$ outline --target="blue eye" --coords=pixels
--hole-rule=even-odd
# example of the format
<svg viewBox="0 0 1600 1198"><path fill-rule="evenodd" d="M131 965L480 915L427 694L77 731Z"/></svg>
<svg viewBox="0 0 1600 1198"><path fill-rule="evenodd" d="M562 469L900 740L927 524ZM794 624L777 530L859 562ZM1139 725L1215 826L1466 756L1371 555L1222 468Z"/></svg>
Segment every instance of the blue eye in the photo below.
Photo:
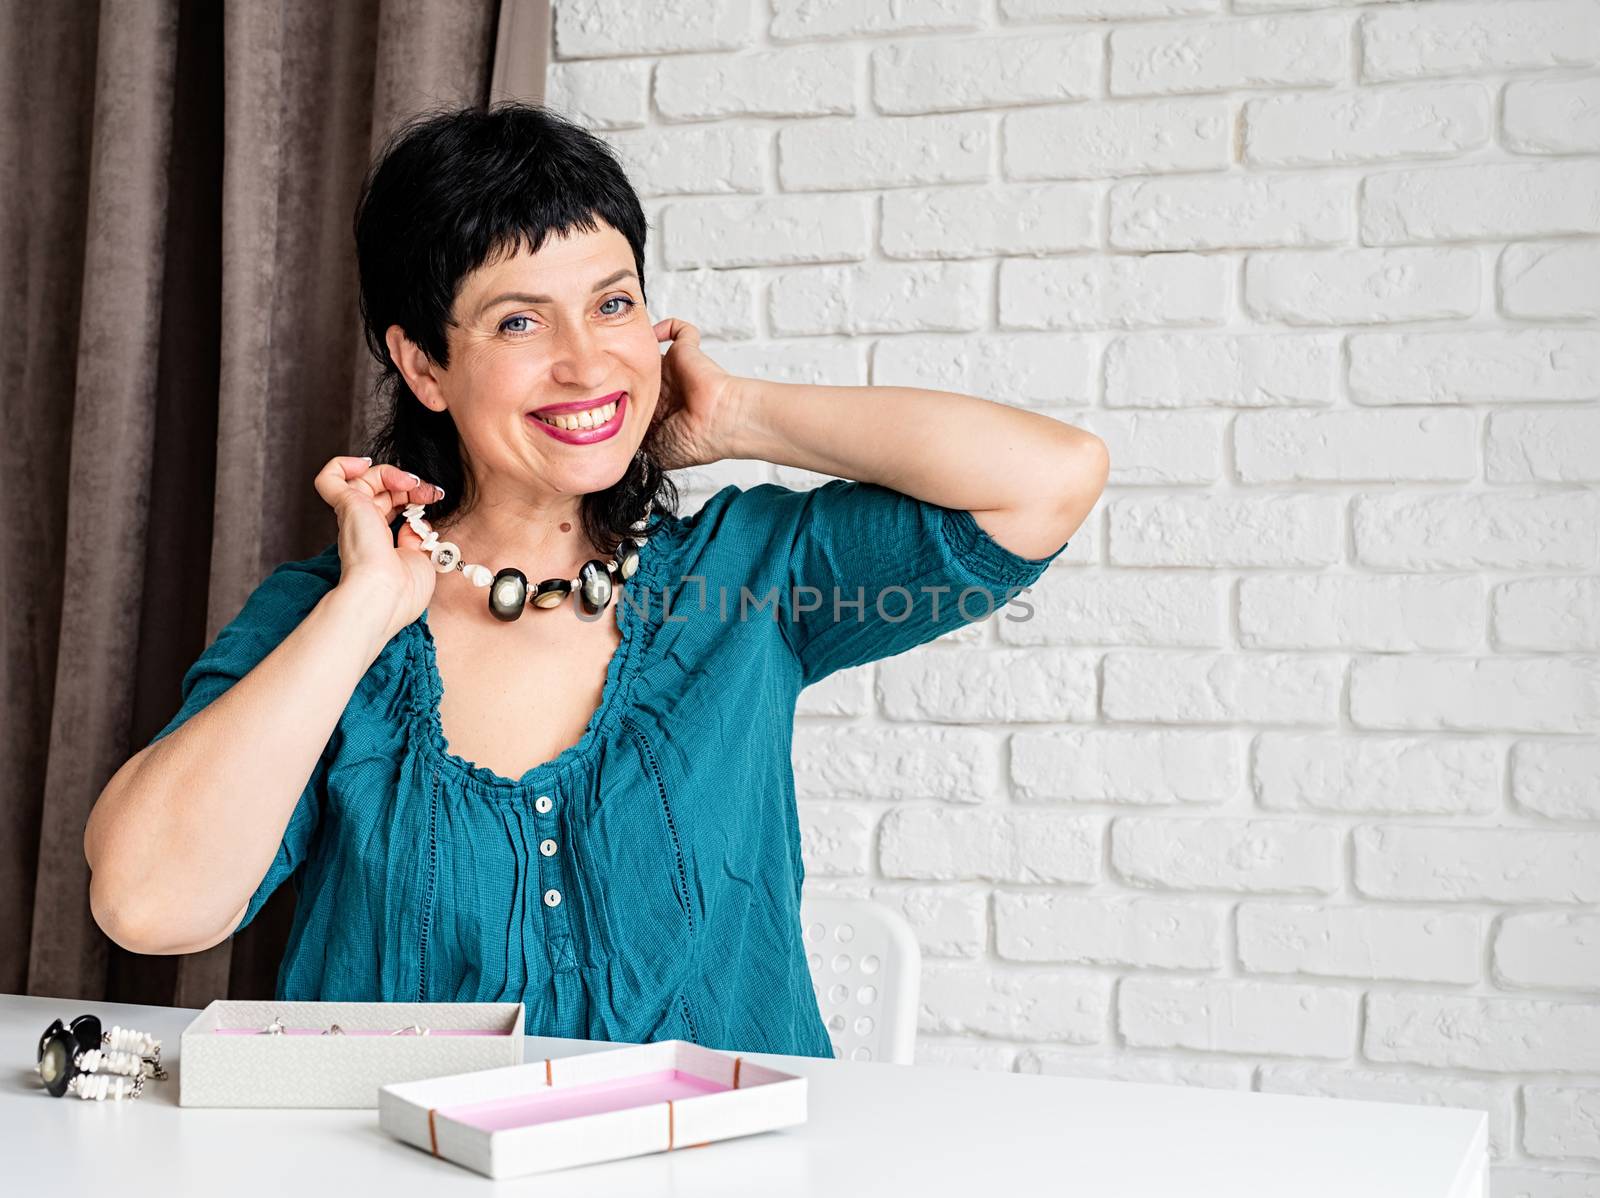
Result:
<svg viewBox="0 0 1600 1198"><path fill-rule="evenodd" d="M600 306L605 315L614 317L623 315L637 305L630 297L619 295L607 298ZM515 338L531 335L531 330L511 328L514 322L529 322L531 317L524 315L516 315L508 318L500 324L499 330ZM604 312L606 305L617 303L627 305L623 310Z"/></svg>

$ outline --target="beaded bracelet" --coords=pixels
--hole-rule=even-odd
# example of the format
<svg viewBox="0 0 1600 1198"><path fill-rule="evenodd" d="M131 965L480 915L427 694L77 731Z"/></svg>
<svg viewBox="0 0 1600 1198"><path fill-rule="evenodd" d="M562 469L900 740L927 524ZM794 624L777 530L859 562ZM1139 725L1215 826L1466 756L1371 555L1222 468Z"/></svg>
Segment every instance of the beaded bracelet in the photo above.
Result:
<svg viewBox="0 0 1600 1198"><path fill-rule="evenodd" d="M85 1013L64 1027L59 1017L41 1035L38 1050L37 1070L51 1096L60 1097L71 1092L86 1100L114 1100L138 1098L143 1092L146 1079L165 1080L168 1076L160 1062L161 1042L148 1034L116 1025L104 1032L99 1018Z"/></svg>

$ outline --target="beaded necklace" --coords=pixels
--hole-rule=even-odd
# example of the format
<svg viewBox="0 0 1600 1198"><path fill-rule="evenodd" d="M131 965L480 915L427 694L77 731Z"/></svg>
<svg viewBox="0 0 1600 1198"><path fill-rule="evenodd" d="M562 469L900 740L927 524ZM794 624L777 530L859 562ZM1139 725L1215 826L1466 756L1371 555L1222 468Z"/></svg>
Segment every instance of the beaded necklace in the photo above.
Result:
<svg viewBox="0 0 1600 1198"><path fill-rule="evenodd" d="M644 516L621 542L612 560L590 559L583 564L575 578L549 578L530 588L526 575L511 566L492 574L486 566L465 563L458 545L441 539L423 518L425 505L409 504L404 510L405 520L422 539L422 549L428 552L438 573L460 572L475 586L488 588L488 608L497 619L508 622L518 619L527 605L548 609L558 607L570 595L576 593L585 612L592 615L604 609L611 600L615 587L629 580L639 568L640 548L649 540L640 531L646 526L653 504L647 503Z"/></svg>

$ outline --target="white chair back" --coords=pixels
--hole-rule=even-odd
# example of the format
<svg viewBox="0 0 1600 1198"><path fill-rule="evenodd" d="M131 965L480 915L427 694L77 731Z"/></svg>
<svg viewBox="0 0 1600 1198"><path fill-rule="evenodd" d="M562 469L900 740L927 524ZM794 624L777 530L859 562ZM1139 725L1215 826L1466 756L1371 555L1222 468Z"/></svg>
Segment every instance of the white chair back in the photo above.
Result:
<svg viewBox="0 0 1600 1198"><path fill-rule="evenodd" d="M803 895L801 909L803 936L819 1008L838 1060L913 1063L920 987L920 949L910 924L897 912L871 900L819 895Z"/></svg>

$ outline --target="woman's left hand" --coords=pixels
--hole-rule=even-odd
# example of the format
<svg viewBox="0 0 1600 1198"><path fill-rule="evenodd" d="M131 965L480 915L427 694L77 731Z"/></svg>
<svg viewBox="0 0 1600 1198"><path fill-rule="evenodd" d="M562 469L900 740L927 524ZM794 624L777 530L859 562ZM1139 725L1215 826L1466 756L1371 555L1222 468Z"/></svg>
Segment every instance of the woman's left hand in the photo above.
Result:
<svg viewBox="0 0 1600 1198"><path fill-rule="evenodd" d="M736 420L738 379L720 367L700 349L700 331L690 323L674 318L666 318L653 325L658 342L673 342L662 360L661 389L651 428L659 430L663 468L670 470L714 463L728 456L729 435Z"/></svg>

